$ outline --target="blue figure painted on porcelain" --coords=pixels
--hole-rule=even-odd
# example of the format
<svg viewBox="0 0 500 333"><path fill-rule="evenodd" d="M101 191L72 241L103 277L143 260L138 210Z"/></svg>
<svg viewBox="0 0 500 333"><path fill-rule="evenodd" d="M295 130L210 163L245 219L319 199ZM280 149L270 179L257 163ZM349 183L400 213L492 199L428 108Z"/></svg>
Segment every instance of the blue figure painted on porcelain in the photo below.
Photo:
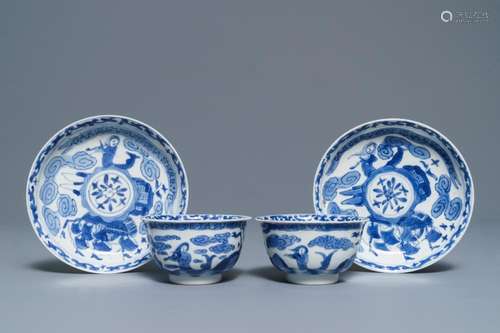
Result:
<svg viewBox="0 0 500 333"><path fill-rule="evenodd" d="M153 257L157 265L172 275L184 277L198 277L219 275L232 268L238 259L240 254L246 222L249 218L230 215L188 214L189 222L176 220L177 216L165 216L146 218L149 241L151 245Z"/></svg>
<svg viewBox="0 0 500 333"><path fill-rule="evenodd" d="M311 279L306 276L324 275L331 275L332 279L325 278L326 282L333 283L338 278L338 274L347 270L352 265L360 238L360 232L365 220L359 217L330 215L317 216L313 215L300 214L298 215L275 215L256 218L261 222L268 254L273 265L283 272L288 273L287 277L293 282L293 274L299 274L303 276L301 283L309 283Z"/></svg>

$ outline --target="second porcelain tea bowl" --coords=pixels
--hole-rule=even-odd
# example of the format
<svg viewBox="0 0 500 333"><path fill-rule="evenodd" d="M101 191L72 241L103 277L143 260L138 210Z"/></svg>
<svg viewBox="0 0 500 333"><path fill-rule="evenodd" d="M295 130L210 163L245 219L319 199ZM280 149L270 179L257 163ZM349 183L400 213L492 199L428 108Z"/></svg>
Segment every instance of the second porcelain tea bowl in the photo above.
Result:
<svg viewBox="0 0 500 333"><path fill-rule="evenodd" d="M367 218L339 215L288 214L269 215L256 218L261 224L268 255L273 265L279 270L286 273L286 277L288 281L296 284L315 285L336 283L341 272L348 270L354 261L363 226Z"/></svg>
<svg viewBox="0 0 500 333"><path fill-rule="evenodd" d="M199 285L217 283L222 279L222 273L231 269L238 260L242 245L246 223L251 218L246 216L217 214L185 214L183 215L172 215L152 216L144 218L153 259L159 267L168 272L170 281L177 284L192 285Z"/></svg>

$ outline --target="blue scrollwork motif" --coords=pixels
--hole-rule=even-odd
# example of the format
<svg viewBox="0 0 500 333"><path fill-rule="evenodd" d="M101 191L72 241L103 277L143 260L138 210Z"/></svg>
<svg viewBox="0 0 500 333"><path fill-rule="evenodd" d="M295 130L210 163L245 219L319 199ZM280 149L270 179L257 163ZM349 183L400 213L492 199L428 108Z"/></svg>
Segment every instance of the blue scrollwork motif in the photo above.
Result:
<svg viewBox="0 0 500 333"><path fill-rule="evenodd" d="M97 160L95 157L84 151L80 151L76 153L71 157L72 161L72 164L71 162L72 167L78 170L85 170L89 169L93 167L97 164Z"/></svg>
<svg viewBox="0 0 500 333"><path fill-rule="evenodd" d="M53 180L47 179L43 185L42 186L40 192L40 198L42 202L46 205L48 205L52 203L57 197L58 193L58 187L56 183Z"/></svg>
<svg viewBox="0 0 500 333"><path fill-rule="evenodd" d="M77 205L75 200L68 195L64 194L59 197L58 204L58 211L61 217L67 217L76 215L77 211Z"/></svg>
<svg viewBox="0 0 500 333"><path fill-rule="evenodd" d="M141 171L144 177L149 180L152 181L158 179L160 175L160 170L156 163L153 160L149 159L144 159L141 163Z"/></svg>
<svg viewBox="0 0 500 333"><path fill-rule="evenodd" d="M44 173L46 178L53 178L59 171L67 162L65 161L63 157L59 156L56 156L49 160L46 167L45 166Z"/></svg>
<svg viewBox="0 0 500 333"><path fill-rule="evenodd" d="M52 235L56 235L59 233L60 227L60 223L59 218L56 212L52 211L50 208L46 207L43 210L43 214L45 223L47 227L47 228Z"/></svg>

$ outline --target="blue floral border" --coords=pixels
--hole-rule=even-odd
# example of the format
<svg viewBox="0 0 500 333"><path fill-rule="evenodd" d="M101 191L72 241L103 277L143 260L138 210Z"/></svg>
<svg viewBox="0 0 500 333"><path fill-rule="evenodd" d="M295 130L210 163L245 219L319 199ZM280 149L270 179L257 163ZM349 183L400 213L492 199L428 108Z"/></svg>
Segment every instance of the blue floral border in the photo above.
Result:
<svg viewBox="0 0 500 333"><path fill-rule="evenodd" d="M261 222L279 222L283 221L290 222L308 222L312 223L317 222L361 222L367 220L367 218L358 217L354 216L331 214L276 214L272 215L260 216L255 219Z"/></svg>
<svg viewBox="0 0 500 333"><path fill-rule="evenodd" d="M186 223L182 222L174 222L176 221L168 222L146 221L147 227L151 229L164 230L218 230L225 229L244 228L246 225L246 221L228 222L204 222L196 223L190 222Z"/></svg>
<svg viewBox="0 0 500 333"><path fill-rule="evenodd" d="M188 223L192 222L201 221L210 221L214 222L233 221L246 221L251 219L251 217L240 215L216 214L179 214L175 215L159 215L149 216L143 217L143 220L148 221L154 222L167 221L179 221Z"/></svg>
<svg viewBox="0 0 500 333"><path fill-rule="evenodd" d="M73 123L59 131L44 147L37 155L30 172L27 185L27 202L30 219L34 229L38 237L51 253L64 262L74 267L85 271L103 273L114 273L127 271L138 267L144 264L150 260L150 253L133 262L125 264L111 266L103 265L99 267L88 263L82 262L70 256L62 249L50 241L50 237L44 233L39 218L38 208L35 202L35 188L42 163L47 155L53 150L62 139L71 135L76 131L86 127L91 127L98 124L110 123L116 125L126 124L136 128L147 135L153 140L160 143L167 151L176 167L180 179L181 209L182 213L186 211L188 202L188 187L187 178L183 164L168 141L160 134L155 130L145 124L130 118L119 116L97 116L86 118Z"/></svg>
<svg viewBox="0 0 500 333"><path fill-rule="evenodd" d="M289 223L285 222L281 223L272 223L262 222L262 228L264 235L274 230L287 231L320 231L324 232L330 231L353 230L360 230L364 223L359 222L355 222L345 223L341 222L337 223L329 223L329 224L309 222L301 223Z"/></svg>
<svg viewBox="0 0 500 333"><path fill-rule="evenodd" d="M343 151L336 151L339 147L361 132L381 126L400 126L412 128L423 131L440 142L443 146L447 148L457 162L464 176L466 189L464 211L466 213L460 225L455 233L450 238L447 244L439 251L409 266L404 265L388 266L381 265L356 258L355 263L363 267L380 271L400 272L409 271L414 271L432 264L436 262L446 255L460 239L463 233L466 229L470 221L472 211L471 196L473 189L472 180L470 176L468 168L461 156L446 138L428 126L424 125L408 120L381 120L368 123L351 131L344 135L330 147L321 160L315 177L314 184L313 195L315 210L320 213L323 213L320 205L320 181L324 174L327 163L332 160L332 154L335 153L334 160L338 162ZM430 145L435 148L436 144L424 137L419 136L421 140L418 142ZM344 147L344 151L358 141L354 140ZM449 168L452 162L447 158L443 158ZM357 140L364 140L370 138L367 136L359 136ZM444 152L442 148L438 146L437 150L440 154ZM374 136L379 136L380 132L375 132ZM454 169L449 174L455 176Z"/></svg>

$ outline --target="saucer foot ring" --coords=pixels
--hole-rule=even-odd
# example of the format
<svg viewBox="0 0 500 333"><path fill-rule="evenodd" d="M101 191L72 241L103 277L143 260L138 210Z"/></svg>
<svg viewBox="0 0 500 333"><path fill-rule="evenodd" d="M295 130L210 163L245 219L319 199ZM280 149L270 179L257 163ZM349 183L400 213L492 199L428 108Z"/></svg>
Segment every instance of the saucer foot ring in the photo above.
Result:
<svg viewBox="0 0 500 333"><path fill-rule="evenodd" d="M214 274L216 275L202 276L197 277L182 275L169 275L169 278L170 282L177 284L184 285L202 285L213 284L221 281L222 279L222 274Z"/></svg>
<svg viewBox="0 0 500 333"><path fill-rule="evenodd" d="M322 274L318 275L304 274L297 274L291 273L286 275L287 281L295 284L308 285L318 285L333 284L337 282L339 278L339 274Z"/></svg>

